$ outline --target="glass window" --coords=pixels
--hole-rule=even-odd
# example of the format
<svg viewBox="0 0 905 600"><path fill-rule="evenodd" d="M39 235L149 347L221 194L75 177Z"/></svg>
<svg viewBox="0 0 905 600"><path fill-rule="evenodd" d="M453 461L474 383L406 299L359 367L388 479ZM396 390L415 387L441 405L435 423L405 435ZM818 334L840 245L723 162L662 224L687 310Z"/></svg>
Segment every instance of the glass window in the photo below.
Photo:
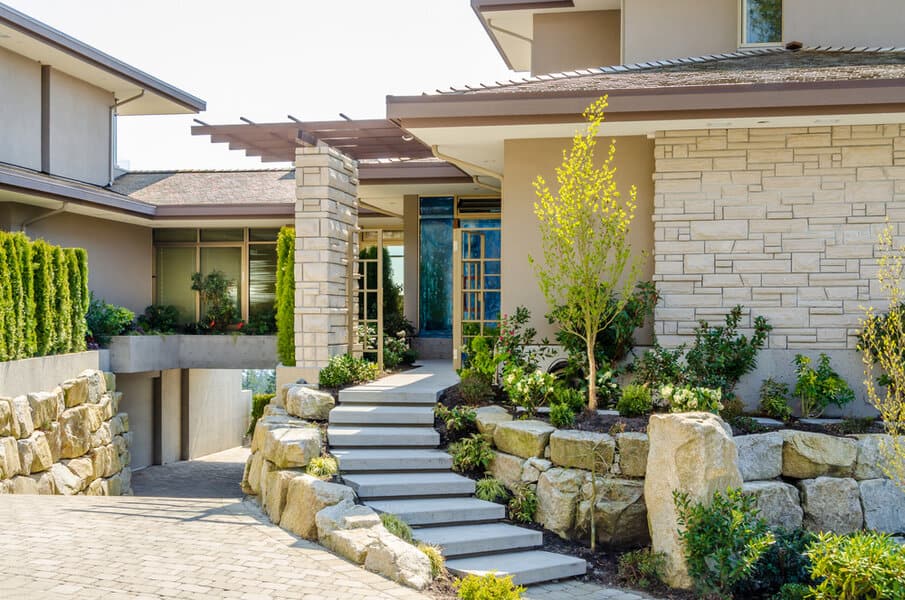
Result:
<svg viewBox="0 0 905 600"><path fill-rule="evenodd" d="M201 266L200 271L204 277L215 270L221 271L232 283L230 287L230 295L234 301L240 314L242 309L241 298L241 285L242 247L202 247L200 251L201 257ZM201 315L205 314L207 310L206 306L201 306Z"/></svg>
<svg viewBox="0 0 905 600"><path fill-rule="evenodd" d="M765 44L780 43L782 39L782 0L743 0L743 40L744 44Z"/></svg>
<svg viewBox="0 0 905 600"><path fill-rule="evenodd" d="M171 228L153 229L153 240L156 242L184 242L193 243L197 241L197 229Z"/></svg>
<svg viewBox="0 0 905 600"><path fill-rule="evenodd" d="M266 316L275 310L275 290L277 263L276 245L266 244L249 245L249 319Z"/></svg>
<svg viewBox="0 0 905 600"><path fill-rule="evenodd" d="M249 241L254 242L276 242L279 230L278 228L273 228L271 229L249 229Z"/></svg>
<svg viewBox="0 0 905 600"><path fill-rule="evenodd" d="M201 242L244 242L244 230L240 228L238 229L201 229Z"/></svg>
<svg viewBox="0 0 905 600"><path fill-rule="evenodd" d="M179 316L182 323L195 322L195 292L191 289L192 281L192 275L196 270L195 265L196 247L158 247L156 254L156 280L157 304L176 306L179 311Z"/></svg>

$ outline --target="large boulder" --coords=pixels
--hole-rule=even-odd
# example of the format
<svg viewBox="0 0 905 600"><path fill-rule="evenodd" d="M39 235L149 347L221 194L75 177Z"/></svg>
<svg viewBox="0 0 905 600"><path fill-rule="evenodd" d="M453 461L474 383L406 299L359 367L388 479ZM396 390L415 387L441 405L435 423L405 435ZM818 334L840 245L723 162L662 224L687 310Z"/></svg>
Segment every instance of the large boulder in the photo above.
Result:
<svg viewBox="0 0 905 600"><path fill-rule="evenodd" d="M575 519L577 506L582 487L588 474L587 472L573 469L551 468L540 475L537 485L537 504L536 521L549 530L554 532L564 539L569 539L571 532L575 525Z"/></svg>
<svg viewBox="0 0 905 600"><path fill-rule="evenodd" d="M0 438L0 480L9 479L23 473L17 441L15 437L9 436Z"/></svg>
<svg viewBox="0 0 905 600"><path fill-rule="evenodd" d="M250 454L246 460L243 470L242 478L240 483L240 487L243 492L248 495L256 495L258 491L252 490L249 480L253 464L254 464L256 454Z"/></svg>
<svg viewBox="0 0 905 600"><path fill-rule="evenodd" d="M113 417L110 421L111 434L115 436L124 434L129 431L129 421L127 413L119 413Z"/></svg>
<svg viewBox="0 0 905 600"><path fill-rule="evenodd" d="M101 396L97 405L100 412L100 420L105 421L109 420L117 413L122 394L121 392L114 392L112 393L106 393Z"/></svg>
<svg viewBox="0 0 905 600"><path fill-rule="evenodd" d="M798 489L792 485L779 481L754 481L743 484L743 493L755 497L756 505L761 517L772 527L781 527L789 529L801 527L803 516L803 511L801 507Z"/></svg>
<svg viewBox="0 0 905 600"><path fill-rule="evenodd" d="M616 435L616 444L619 456L618 463L621 476L643 478L646 473L649 449L649 440L647 434L638 432L624 432Z"/></svg>
<svg viewBox="0 0 905 600"><path fill-rule="evenodd" d="M502 452L494 451L494 457L489 466L488 471L491 475L502 482L507 488L511 489L522 480L522 475L523 467L526 462L523 458Z"/></svg>
<svg viewBox="0 0 905 600"><path fill-rule="evenodd" d="M548 424L538 420L520 420L500 423L494 428L493 440L496 447L504 452L525 458L537 457L542 459L550 437L556 429Z"/></svg>
<svg viewBox="0 0 905 600"><path fill-rule="evenodd" d="M782 474L783 456L783 436L778 432L771 432L761 434L747 435L735 437L735 441L738 451L738 463L741 474L744 481L767 480L776 479Z"/></svg>
<svg viewBox="0 0 905 600"><path fill-rule="evenodd" d="M337 503L325 506L314 514L316 535L315 539L323 539L336 531L370 528L382 526L381 518L374 510L367 506L354 504L352 498L344 497Z"/></svg>
<svg viewBox="0 0 905 600"><path fill-rule="evenodd" d="M16 422L17 435L19 439L29 437L33 432L35 428L29 403L26 396L19 396L11 400L11 405L13 412L13 416Z"/></svg>
<svg viewBox="0 0 905 600"><path fill-rule="evenodd" d="M391 534L384 529L378 535L379 543L368 551L364 563L366 569L384 576L391 580L419 590L423 589L431 583L432 579L430 562L426 555L416 547Z"/></svg>
<svg viewBox="0 0 905 600"><path fill-rule="evenodd" d="M368 553L380 543L381 533L388 533L382 524L373 522L375 515L371 509L354 505L351 500L345 500L337 504L326 507L315 514L316 525L319 532L318 539L319 543L356 564L363 564Z"/></svg>
<svg viewBox="0 0 905 600"><path fill-rule="evenodd" d="M553 467L553 463L549 460L537 458L531 458L526 460L522 468L521 481L527 483L537 483L540 475Z"/></svg>
<svg viewBox="0 0 905 600"><path fill-rule="evenodd" d="M0 397L0 437L10 437L19 438L18 422L15 415L12 402L12 398Z"/></svg>
<svg viewBox="0 0 905 600"><path fill-rule="evenodd" d="M635 480L597 478L595 521L597 541L608 546L622 548L646 546L650 539L647 520L647 511L643 495L643 482ZM584 539L589 539L590 529L590 511L594 493L589 479L582 487L581 499L577 507L575 528L577 535Z"/></svg>
<svg viewBox="0 0 905 600"><path fill-rule="evenodd" d="M92 405L81 405L66 410L60 415L61 435L61 458L76 458L85 454L91 447L91 434L101 427L101 422Z"/></svg>
<svg viewBox="0 0 905 600"><path fill-rule="evenodd" d="M18 447L20 459L20 463L23 474L38 473L50 469L54 463L49 444L46 435L41 431L34 431L30 437L18 440Z"/></svg>
<svg viewBox="0 0 905 600"><path fill-rule="evenodd" d="M88 381L86 377L78 377L78 378L67 380L61 386L64 396L64 404L65 408L71 408L86 403L88 399Z"/></svg>
<svg viewBox="0 0 905 600"><path fill-rule="evenodd" d="M803 524L805 528L816 532L831 531L840 534L849 534L861 529L864 521L860 498L860 492L857 482L850 478L821 477L814 479L802 480L798 484L801 495L801 502L804 513Z"/></svg>
<svg viewBox="0 0 905 600"><path fill-rule="evenodd" d="M94 464L90 457L83 457L64 461L62 462L71 472L82 480L85 487L92 482L96 478L94 468Z"/></svg>
<svg viewBox="0 0 905 600"><path fill-rule="evenodd" d="M109 422L103 422L97 430L91 434L91 444L92 448L109 445L113 442L112 429Z"/></svg>
<svg viewBox="0 0 905 600"><path fill-rule="evenodd" d="M281 415L279 416L268 416L257 419L251 442L250 451L255 453L263 449L265 440L269 430L279 428L308 425L305 421L286 416Z"/></svg>
<svg viewBox="0 0 905 600"><path fill-rule="evenodd" d="M320 431L317 427L309 425L302 426L286 426L270 428L266 430L262 452L265 458L281 469L303 467L307 465L311 459L320 456L322 451L322 440Z"/></svg>
<svg viewBox="0 0 905 600"><path fill-rule="evenodd" d="M27 476L35 482L37 489L37 493L41 495L55 495L60 493L56 484L56 480L51 471L47 471L40 473Z"/></svg>
<svg viewBox="0 0 905 600"><path fill-rule="evenodd" d="M274 524L279 525L286 505L289 485L293 479L302 475L299 471L287 470L276 470L267 474L265 482L266 490L262 495L262 501L265 512Z"/></svg>
<svg viewBox="0 0 905 600"><path fill-rule="evenodd" d="M695 412L691 413L655 414L650 418L648 429L650 447L644 491L653 551L666 554L665 582L673 587L690 589L693 585L684 556L684 546L678 535L677 513L673 497L673 491L685 492L692 502L709 504L717 491L724 493L728 487L741 488L742 480L737 464L737 450L729 428L716 414Z"/></svg>
<svg viewBox="0 0 905 600"><path fill-rule="evenodd" d="M54 463L50 469L50 473L54 479L54 483L58 493L64 495L76 495L84 489L86 482L61 463Z"/></svg>
<svg viewBox="0 0 905 600"><path fill-rule="evenodd" d="M597 473L604 473L608 471L613 462L615 451L615 439L608 434L576 430L556 430L550 435L549 442L552 462L559 466L593 470Z"/></svg>
<svg viewBox="0 0 905 600"><path fill-rule="evenodd" d="M62 427L58 421L52 423L44 432L49 446L53 462L59 462L61 458L62 448Z"/></svg>
<svg viewBox="0 0 905 600"><path fill-rule="evenodd" d="M330 411L335 405L335 400L331 393L321 391L302 385L293 385L287 391L285 401L285 409L288 414L305 419L324 421L328 419Z"/></svg>
<svg viewBox="0 0 905 600"><path fill-rule="evenodd" d="M79 376L87 379L88 394L87 401L89 403L96 404L100 402L100 398L107 390L106 383L107 381L102 371L89 369L82 372Z"/></svg>
<svg viewBox="0 0 905 600"><path fill-rule="evenodd" d="M33 423L35 428L45 428L58 418L62 401L62 397L50 392L38 392L27 394L27 400L31 410Z"/></svg>
<svg viewBox="0 0 905 600"><path fill-rule="evenodd" d="M103 477L107 478L111 477L122 469L122 465L119 458L119 456L112 444L92 449L88 454L88 458L92 461L94 474L98 477Z"/></svg>
<svg viewBox="0 0 905 600"><path fill-rule="evenodd" d="M10 482L10 493L17 494L37 495L39 492L38 481L29 476L15 476Z"/></svg>
<svg viewBox="0 0 905 600"><path fill-rule="evenodd" d="M318 539L318 530L315 516L326 507L335 505L344 501L354 502L354 492L350 487L324 481L308 475L302 475L293 479L289 484L287 493L286 506L283 512L281 524L284 528L306 539L313 540Z"/></svg>
<svg viewBox="0 0 905 600"><path fill-rule="evenodd" d="M867 529L879 531L891 534L900 534L905 533L905 493L893 481L886 479L872 479L859 482L861 501L864 517L864 525Z"/></svg>
<svg viewBox="0 0 905 600"><path fill-rule="evenodd" d="M490 405L475 409L476 417L476 424L480 433L492 436L495 429L499 423L513 421L513 416L501 406L494 405Z"/></svg>
<svg viewBox="0 0 905 600"><path fill-rule="evenodd" d="M816 433L790 430L782 431L784 440L782 476L795 479L811 479L825 475L836 477L848 477L852 475L858 451L857 441L851 439Z"/></svg>
<svg viewBox="0 0 905 600"><path fill-rule="evenodd" d="M893 438L886 434L860 434L854 436L857 440L857 455L853 475L856 480L862 480L886 478L887 476L882 466L888 462L885 448L892 449Z"/></svg>
<svg viewBox="0 0 905 600"><path fill-rule="evenodd" d="M265 462L262 452L257 452L250 455L250 463L247 467L248 471L247 478L247 493L251 495L258 495L261 491L261 480L262 468Z"/></svg>

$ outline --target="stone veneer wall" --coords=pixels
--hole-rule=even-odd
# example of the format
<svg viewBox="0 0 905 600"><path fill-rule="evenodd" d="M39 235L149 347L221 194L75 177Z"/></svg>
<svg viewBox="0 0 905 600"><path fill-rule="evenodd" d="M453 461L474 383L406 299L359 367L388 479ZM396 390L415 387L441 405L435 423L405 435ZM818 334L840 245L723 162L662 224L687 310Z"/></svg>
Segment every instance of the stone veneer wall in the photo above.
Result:
<svg viewBox="0 0 905 600"><path fill-rule="evenodd" d="M12 398L0 397L0 494L121 495L131 494L130 443L128 415L117 412L122 394L115 391L115 376L95 370L86 370L76 377L63 382L48 392L34 392Z"/></svg>

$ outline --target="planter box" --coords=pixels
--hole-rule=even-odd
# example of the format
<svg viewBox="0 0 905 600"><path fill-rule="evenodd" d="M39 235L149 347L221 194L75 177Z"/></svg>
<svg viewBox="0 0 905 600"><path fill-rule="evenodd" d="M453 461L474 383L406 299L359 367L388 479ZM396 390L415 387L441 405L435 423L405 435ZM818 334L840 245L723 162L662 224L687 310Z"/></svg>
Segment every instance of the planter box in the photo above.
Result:
<svg viewBox="0 0 905 600"><path fill-rule="evenodd" d="M75 377L86 369L100 369L99 351L87 351L85 352L38 357L13 361L0 362L0 396L7 396L12 397L40 390L49 391L64 381Z"/></svg>
<svg viewBox="0 0 905 600"><path fill-rule="evenodd" d="M182 368L201 369L273 369L277 366L276 349L276 336L214 335L155 335L151 336L117 336L112 338L109 350L111 370L116 373L132 373Z"/></svg>

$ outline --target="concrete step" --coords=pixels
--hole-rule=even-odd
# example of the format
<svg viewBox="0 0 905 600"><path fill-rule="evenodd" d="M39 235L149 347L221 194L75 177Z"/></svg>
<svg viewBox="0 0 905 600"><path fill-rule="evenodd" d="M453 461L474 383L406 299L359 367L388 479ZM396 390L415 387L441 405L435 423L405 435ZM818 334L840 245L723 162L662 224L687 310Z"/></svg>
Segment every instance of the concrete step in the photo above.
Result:
<svg viewBox="0 0 905 600"><path fill-rule="evenodd" d="M473 498L425 498L423 499L400 499L369 501L365 503L378 512L394 514L412 526L440 525L482 522L504 519L506 514L505 506Z"/></svg>
<svg viewBox="0 0 905 600"><path fill-rule="evenodd" d="M350 404L396 405L407 405L434 406L438 401L441 391L408 391L398 388L384 390L374 384L365 387L343 390L339 393L339 405Z"/></svg>
<svg viewBox="0 0 905 600"><path fill-rule="evenodd" d="M339 406L331 410L329 417L330 424L384 425L422 425L433 426L434 420L433 407L425 406L362 405L355 404L351 405Z"/></svg>
<svg viewBox="0 0 905 600"><path fill-rule="evenodd" d="M375 471L447 471L451 468L452 460L449 454L441 450L433 449L371 449L364 448L360 449L335 449L330 452L338 459L341 472L345 473Z"/></svg>
<svg viewBox="0 0 905 600"><path fill-rule="evenodd" d="M450 472L416 472L418 473L380 474L355 474L343 475L344 482L355 490L361 499L371 498L416 497L421 496L466 496L474 493L475 485L473 480Z"/></svg>
<svg viewBox="0 0 905 600"><path fill-rule="evenodd" d="M485 554L496 552L510 552L536 548L542 545L543 537L541 532L519 527L504 523L488 523L484 524L460 525L419 528L414 530L414 536L416 540L439 546L445 558L467 555ZM487 557L489 561L493 561L493 557Z"/></svg>
<svg viewBox="0 0 905 600"><path fill-rule="evenodd" d="M439 433L431 427L380 427L358 426L329 426L327 431L329 446L334 447L411 447L436 448L440 443Z"/></svg>
<svg viewBox="0 0 905 600"><path fill-rule="evenodd" d="M535 550L533 551L515 552L463 558L455 558L447 561L446 566L453 575L462 576L473 574L481 576L494 570L498 576L512 575L515 584L524 585L584 575L587 567L586 563L583 559L544 551Z"/></svg>

